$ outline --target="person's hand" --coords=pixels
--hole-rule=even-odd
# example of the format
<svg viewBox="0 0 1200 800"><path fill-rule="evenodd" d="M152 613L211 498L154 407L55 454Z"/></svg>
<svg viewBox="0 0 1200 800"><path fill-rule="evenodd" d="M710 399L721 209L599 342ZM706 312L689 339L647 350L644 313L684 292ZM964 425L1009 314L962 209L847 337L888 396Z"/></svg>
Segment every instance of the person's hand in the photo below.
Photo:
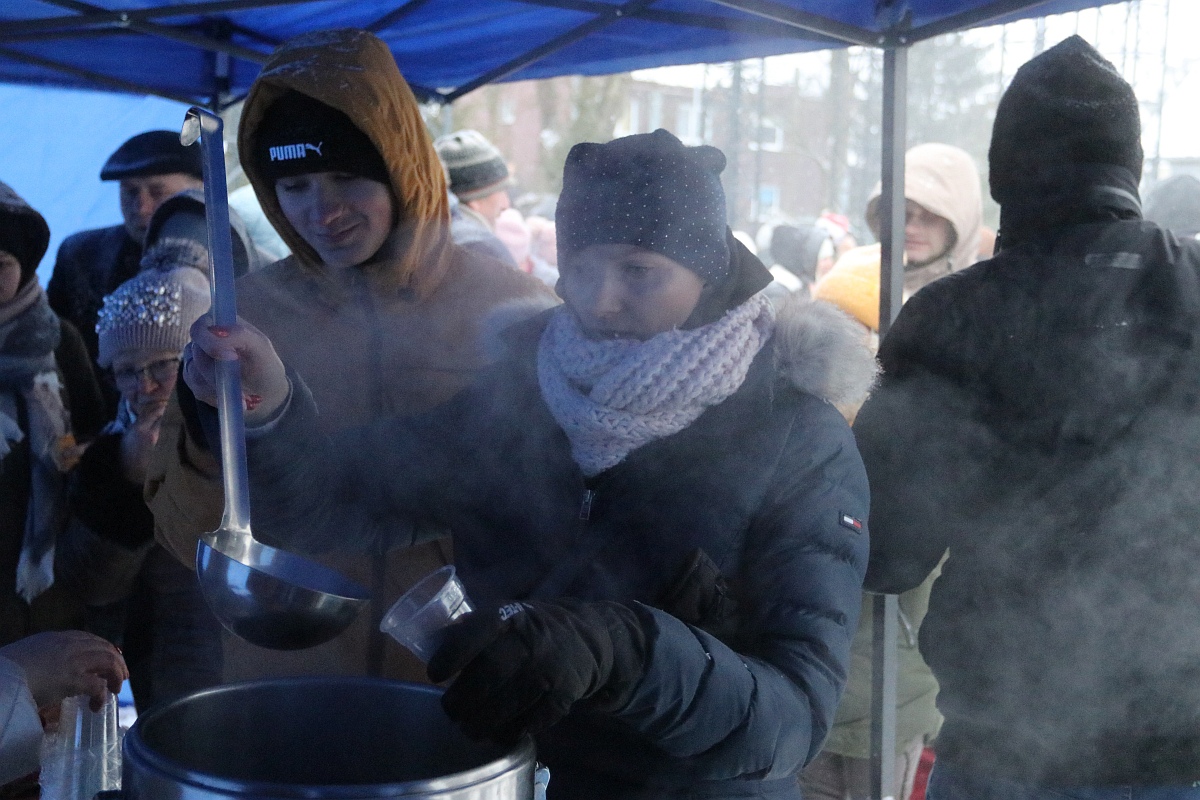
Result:
<svg viewBox="0 0 1200 800"><path fill-rule="evenodd" d="M525 734L542 732L563 718L579 700L587 700L596 710L615 710L624 706L644 674L647 651L647 630L636 612L621 603L562 600L515 603L496 609L476 611L446 629L445 640L428 665L428 676L437 683L458 675L442 697L443 709L470 737L510 744Z"/></svg>
<svg viewBox="0 0 1200 800"><path fill-rule="evenodd" d="M35 634L0 648L0 655L18 664L25 673L27 683L38 707L58 705L64 698L83 694L90 696L92 710L99 711L106 699L106 692L117 693L129 673L123 658L116 647L102 638L80 631L62 631Z"/></svg>
<svg viewBox="0 0 1200 800"><path fill-rule="evenodd" d="M268 337L252 325L240 319L231 328L221 328L213 324L211 315L205 314L191 326L191 341L184 352L183 377L197 399L215 407L217 403L216 361L240 361L242 389L246 410L245 420L249 426L269 419L288 398L289 384L284 367Z"/></svg>
<svg viewBox="0 0 1200 800"><path fill-rule="evenodd" d="M52 459L61 473L67 473L78 465L91 442L77 443L73 434L69 433L59 437L51 451Z"/></svg>
<svg viewBox="0 0 1200 800"><path fill-rule="evenodd" d="M140 404L136 411L137 421L123 433L121 443L121 459L125 477L129 482L140 485L144 483L150 460L158 439L162 419L167 406L166 401L154 400Z"/></svg>

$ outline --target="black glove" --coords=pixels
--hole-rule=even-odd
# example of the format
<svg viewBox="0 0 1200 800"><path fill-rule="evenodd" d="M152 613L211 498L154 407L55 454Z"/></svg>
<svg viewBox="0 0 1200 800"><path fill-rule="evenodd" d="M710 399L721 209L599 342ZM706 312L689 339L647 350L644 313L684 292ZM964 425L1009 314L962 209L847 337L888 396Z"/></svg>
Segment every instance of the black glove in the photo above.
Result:
<svg viewBox="0 0 1200 800"><path fill-rule="evenodd" d="M673 582L654 605L684 622L701 628L727 642L737 630L736 603L728 583L718 567L703 549L695 549Z"/></svg>
<svg viewBox="0 0 1200 800"><path fill-rule="evenodd" d="M634 609L616 602L559 600L522 602L473 613L446 630L445 640L428 664L429 679L440 683L459 673L441 700L445 712L471 737L509 744L527 733L537 733L557 723L579 700L588 700L589 707L603 711L624 707L644 673L648 650L647 631L652 629Z"/></svg>

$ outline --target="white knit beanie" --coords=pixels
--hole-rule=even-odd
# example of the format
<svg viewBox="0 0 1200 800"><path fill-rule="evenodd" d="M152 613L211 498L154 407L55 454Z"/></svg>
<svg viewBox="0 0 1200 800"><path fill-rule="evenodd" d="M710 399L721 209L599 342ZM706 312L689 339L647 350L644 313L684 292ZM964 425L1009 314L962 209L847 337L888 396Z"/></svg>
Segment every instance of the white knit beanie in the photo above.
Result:
<svg viewBox="0 0 1200 800"><path fill-rule="evenodd" d="M208 280L198 269L182 267L166 272L150 270L142 272L124 283L104 299L96 327L99 340L98 363L104 367L110 366L116 354L129 349L139 349L182 352L189 340L191 324L207 311L211 302Z"/></svg>

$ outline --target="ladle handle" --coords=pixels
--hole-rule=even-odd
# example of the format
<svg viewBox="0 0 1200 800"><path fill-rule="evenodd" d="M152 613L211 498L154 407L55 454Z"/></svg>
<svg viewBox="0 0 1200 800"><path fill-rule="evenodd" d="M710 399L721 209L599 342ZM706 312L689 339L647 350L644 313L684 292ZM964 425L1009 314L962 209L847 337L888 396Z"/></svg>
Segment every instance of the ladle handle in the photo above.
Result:
<svg viewBox="0 0 1200 800"><path fill-rule="evenodd" d="M229 220L222 119L203 108L191 107L186 114L181 140L186 146L199 139L202 155L210 272L212 276L212 316L217 326L232 327L237 319L231 232ZM219 430L225 502L222 529L250 534L250 511L244 427L244 418L239 361L217 361L216 368Z"/></svg>

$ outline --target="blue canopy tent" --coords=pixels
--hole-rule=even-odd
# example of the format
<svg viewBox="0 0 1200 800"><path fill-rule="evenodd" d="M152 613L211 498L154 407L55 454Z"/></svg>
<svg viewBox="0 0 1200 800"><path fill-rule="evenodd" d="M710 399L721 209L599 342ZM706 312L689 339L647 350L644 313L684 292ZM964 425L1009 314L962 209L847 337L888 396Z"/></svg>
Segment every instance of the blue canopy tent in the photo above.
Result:
<svg viewBox="0 0 1200 800"><path fill-rule="evenodd" d="M881 334L899 311L902 296L903 164L907 48L913 43L955 30L1091 8L1118 0L385 0L204 0L182 3L160 0L5 0L0 16L0 82L147 94L219 110L243 97L274 46L292 36L316 29L351 26L370 29L389 44L403 73L420 96L447 104L488 83L569 75L598 75L666 65L726 61L854 45L880 47L885 55L882 140L882 229ZM876 668L872 752L875 798L890 797L894 773L897 606L895 596L874 600Z"/></svg>
<svg viewBox="0 0 1200 800"><path fill-rule="evenodd" d="M315 28L350 26L368 28L389 43L406 78L425 97L450 101L493 81L534 79L569 74L605 74L664 65L725 61L857 44L893 48L962 28L1077 10L1114 0L533 0L395 0L368 2L349 0L212 0L184 3L154 0L6 0L0 15L0 82L48 84L154 94L192 104L222 107L244 95L272 48L284 39Z"/></svg>

